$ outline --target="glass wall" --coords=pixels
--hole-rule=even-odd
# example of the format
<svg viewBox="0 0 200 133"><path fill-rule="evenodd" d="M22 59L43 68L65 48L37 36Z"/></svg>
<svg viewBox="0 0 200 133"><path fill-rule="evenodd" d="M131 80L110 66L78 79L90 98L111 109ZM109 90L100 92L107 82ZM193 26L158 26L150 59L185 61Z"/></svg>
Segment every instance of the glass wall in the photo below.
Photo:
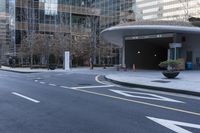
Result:
<svg viewBox="0 0 200 133"><path fill-rule="evenodd" d="M77 36L85 36L89 38L92 38L89 45L93 45L96 47L101 43L99 33L104 29L108 27L113 26L120 23L124 21L126 16L129 11L133 9L133 5L135 2L135 0L2 0L0 4L0 12L6 10L7 14L9 14L8 21L9 25L7 26L9 38L9 44L10 49L9 56L17 56L20 51L20 47L22 46L22 42L24 38L33 33L37 33L51 35L55 33L70 35L73 40ZM114 49L113 51L113 45L108 45L111 52L120 50ZM73 41L69 42L73 44Z"/></svg>
<svg viewBox="0 0 200 133"><path fill-rule="evenodd" d="M0 5L0 13L4 13L6 10L6 0L1 0Z"/></svg>
<svg viewBox="0 0 200 133"><path fill-rule="evenodd" d="M99 26L100 31L101 31L109 27L114 26L118 24L127 22L127 17L129 14L129 12L133 10L133 7L135 3L135 0L96 0L95 3L95 7L100 10L100 28ZM109 51L105 57L104 57L106 65L107 64L119 64L120 50L120 48L118 48L114 45L110 44L105 44L104 50L102 51ZM103 43L105 42L100 42Z"/></svg>
<svg viewBox="0 0 200 133"><path fill-rule="evenodd" d="M10 55L9 54L9 31L8 33L9 27L9 22L8 7L8 3L7 5L8 1L6 0L1 0L0 5L0 61L3 63L7 62L6 61L6 56Z"/></svg>
<svg viewBox="0 0 200 133"><path fill-rule="evenodd" d="M8 5L9 22L9 33L10 39L11 41L9 47L10 45L10 53L13 54L11 55L15 57L16 55L16 50L15 35L15 0L9 0Z"/></svg>
<svg viewBox="0 0 200 133"><path fill-rule="evenodd" d="M147 0L149 1L143 0L136 0L136 5L135 9L137 13L137 19L140 20L174 20L187 21L190 16L196 17L200 17L200 0Z"/></svg>

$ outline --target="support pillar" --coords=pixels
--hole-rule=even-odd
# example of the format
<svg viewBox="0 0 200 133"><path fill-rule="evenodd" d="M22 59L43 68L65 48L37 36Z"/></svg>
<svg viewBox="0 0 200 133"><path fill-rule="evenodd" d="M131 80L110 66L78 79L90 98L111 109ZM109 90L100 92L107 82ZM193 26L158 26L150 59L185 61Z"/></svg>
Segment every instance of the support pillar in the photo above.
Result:
<svg viewBox="0 0 200 133"><path fill-rule="evenodd" d="M123 38L122 51L122 66L125 67L126 67L125 58L125 39Z"/></svg>
<svg viewBox="0 0 200 133"><path fill-rule="evenodd" d="M180 43L170 43L169 45L170 49L168 51L168 57L169 55L168 59L170 57L170 59L176 60L177 58L177 49L181 48L182 46L182 44ZM172 54L174 56L171 57ZM172 52L174 53L171 53Z"/></svg>

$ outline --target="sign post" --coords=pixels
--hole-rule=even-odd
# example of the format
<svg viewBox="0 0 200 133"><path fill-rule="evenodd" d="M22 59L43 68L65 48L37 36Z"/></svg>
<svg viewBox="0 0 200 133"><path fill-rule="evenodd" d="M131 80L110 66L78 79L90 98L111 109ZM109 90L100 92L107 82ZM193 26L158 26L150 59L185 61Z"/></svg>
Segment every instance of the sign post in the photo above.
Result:
<svg viewBox="0 0 200 133"><path fill-rule="evenodd" d="M65 71L70 70L70 52L68 51L65 52L64 61L64 67Z"/></svg>

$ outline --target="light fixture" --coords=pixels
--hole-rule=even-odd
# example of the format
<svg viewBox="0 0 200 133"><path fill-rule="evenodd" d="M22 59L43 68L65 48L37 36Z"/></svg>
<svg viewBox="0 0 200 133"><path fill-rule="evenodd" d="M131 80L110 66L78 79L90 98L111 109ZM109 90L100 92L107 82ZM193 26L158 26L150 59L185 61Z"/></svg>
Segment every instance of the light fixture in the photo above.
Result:
<svg viewBox="0 0 200 133"><path fill-rule="evenodd" d="M140 54L142 52L138 51L137 54Z"/></svg>

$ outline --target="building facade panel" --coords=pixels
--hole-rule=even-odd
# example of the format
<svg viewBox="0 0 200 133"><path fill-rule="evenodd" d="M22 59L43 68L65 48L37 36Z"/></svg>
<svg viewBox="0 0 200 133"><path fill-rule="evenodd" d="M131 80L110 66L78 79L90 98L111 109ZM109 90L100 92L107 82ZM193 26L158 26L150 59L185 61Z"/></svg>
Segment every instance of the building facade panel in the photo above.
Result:
<svg viewBox="0 0 200 133"><path fill-rule="evenodd" d="M136 0L136 4L135 9L137 15L137 19L140 20L172 20L187 21L188 17L192 16L199 17L200 9L200 1L198 0Z"/></svg>
<svg viewBox="0 0 200 133"><path fill-rule="evenodd" d="M125 20L127 15L132 8L132 4L134 4L136 0L3 0L0 6L0 11L4 11L8 14L7 23L8 23L7 28L9 49L6 56L16 57L17 59L20 55L20 49L22 49L22 45L23 39L33 34L44 34L50 37L57 33L65 35L70 36L71 40L69 43L74 43L74 39L75 39L81 36L85 37L92 38L88 45L94 45L95 49L100 42L99 35L100 31L108 27L116 25ZM28 47L32 48L31 43L29 43ZM113 49L111 44L109 49ZM98 51L99 55L103 52ZM118 51L116 49L109 51ZM5 2L4 6L1 6Z"/></svg>

